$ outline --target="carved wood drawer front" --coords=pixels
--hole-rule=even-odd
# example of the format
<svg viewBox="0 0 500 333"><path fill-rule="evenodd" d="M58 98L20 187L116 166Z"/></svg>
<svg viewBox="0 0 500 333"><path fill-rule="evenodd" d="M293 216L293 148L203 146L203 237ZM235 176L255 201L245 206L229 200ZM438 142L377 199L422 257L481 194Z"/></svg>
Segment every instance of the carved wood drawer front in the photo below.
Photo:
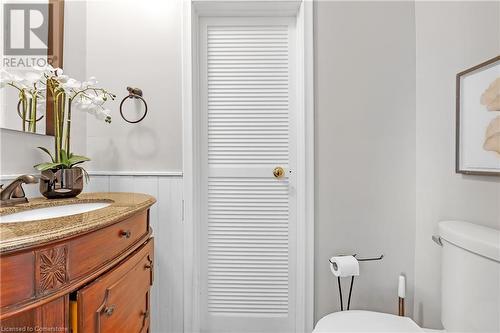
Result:
<svg viewBox="0 0 500 333"><path fill-rule="evenodd" d="M69 277L71 280L85 275L89 272L101 266L124 251L129 248L148 234L148 220L147 211L143 211L125 220L75 239L70 242L68 254L69 258Z"/></svg>
<svg viewBox="0 0 500 333"><path fill-rule="evenodd" d="M88 333L103 333L126 332L134 333L145 332L149 329L149 291L152 283L153 259L153 239L150 239L147 243L133 253L122 263L87 286L77 292L78 315L78 331Z"/></svg>

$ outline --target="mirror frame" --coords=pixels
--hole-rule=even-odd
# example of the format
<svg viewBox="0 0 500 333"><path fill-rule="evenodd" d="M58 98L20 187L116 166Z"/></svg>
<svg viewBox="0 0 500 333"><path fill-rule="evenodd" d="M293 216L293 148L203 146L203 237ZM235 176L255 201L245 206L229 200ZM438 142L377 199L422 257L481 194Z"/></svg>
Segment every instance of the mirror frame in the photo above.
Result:
<svg viewBox="0 0 500 333"><path fill-rule="evenodd" d="M48 41L47 58L49 63L55 68L63 68L64 31L64 0L49 0L49 18ZM46 126L45 135L55 136L53 109L53 98L47 89L46 104L46 117L45 115Z"/></svg>

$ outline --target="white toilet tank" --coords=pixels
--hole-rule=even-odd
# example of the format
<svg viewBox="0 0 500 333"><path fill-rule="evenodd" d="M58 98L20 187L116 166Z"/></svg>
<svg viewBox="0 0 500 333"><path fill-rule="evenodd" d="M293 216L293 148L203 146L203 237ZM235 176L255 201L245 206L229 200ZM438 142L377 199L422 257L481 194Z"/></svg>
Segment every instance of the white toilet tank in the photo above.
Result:
<svg viewBox="0 0 500 333"><path fill-rule="evenodd" d="M442 253L442 274L441 278L442 290L442 323L447 332L472 332L476 333L489 332L500 332L500 231L466 222L458 221L444 221L439 223L439 234L443 244Z"/></svg>

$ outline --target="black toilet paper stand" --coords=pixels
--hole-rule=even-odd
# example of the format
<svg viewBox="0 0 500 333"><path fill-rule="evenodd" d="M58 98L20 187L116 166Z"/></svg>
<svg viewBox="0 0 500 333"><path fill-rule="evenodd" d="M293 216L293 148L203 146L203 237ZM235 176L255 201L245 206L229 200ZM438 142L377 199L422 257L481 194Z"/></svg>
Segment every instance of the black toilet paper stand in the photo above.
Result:
<svg viewBox="0 0 500 333"><path fill-rule="evenodd" d="M384 256L383 254L378 257L368 258L356 258L358 262L377 261L381 260L385 257ZM343 303L342 290L340 277L337 277L338 286L339 290L340 303L341 307L341 311L344 311ZM351 298L354 279L354 276L352 276L351 279L348 298L347 309L345 310L350 310L350 304ZM336 264L329 259L330 264L334 265L334 269L336 265ZM353 257L357 257L357 254L354 254Z"/></svg>

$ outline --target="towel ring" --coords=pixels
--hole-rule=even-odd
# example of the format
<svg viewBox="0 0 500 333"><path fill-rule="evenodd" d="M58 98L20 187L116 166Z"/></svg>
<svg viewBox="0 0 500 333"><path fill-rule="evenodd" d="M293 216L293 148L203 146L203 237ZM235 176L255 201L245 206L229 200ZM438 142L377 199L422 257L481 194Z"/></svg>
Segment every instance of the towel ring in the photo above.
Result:
<svg viewBox="0 0 500 333"><path fill-rule="evenodd" d="M18 115L23 121L24 122L31 123L31 120L23 118L22 114L21 113L20 108L22 101L20 100L18 101L17 110ZM35 123L39 121L44 118L44 115L42 115L37 119L35 119Z"/></svg>
<svg viewBox="0 0 500 333"><path fill-rule="evenodd" d="M120 104L120 114L121 116L126 122L131 123L138 123L140 122L146 117L148 109L147 103L143 97L142 98L143 93L141 89L138 88L134 88L128 87L126 88L129 93L129 95L124 98L123 99ZM137 119L139 120L132 121L128 119L123 115L123 111L122 109L123 103L129 98L133 98L140 99L144 103L145 109L144 113L141 118Z"/></svg>

